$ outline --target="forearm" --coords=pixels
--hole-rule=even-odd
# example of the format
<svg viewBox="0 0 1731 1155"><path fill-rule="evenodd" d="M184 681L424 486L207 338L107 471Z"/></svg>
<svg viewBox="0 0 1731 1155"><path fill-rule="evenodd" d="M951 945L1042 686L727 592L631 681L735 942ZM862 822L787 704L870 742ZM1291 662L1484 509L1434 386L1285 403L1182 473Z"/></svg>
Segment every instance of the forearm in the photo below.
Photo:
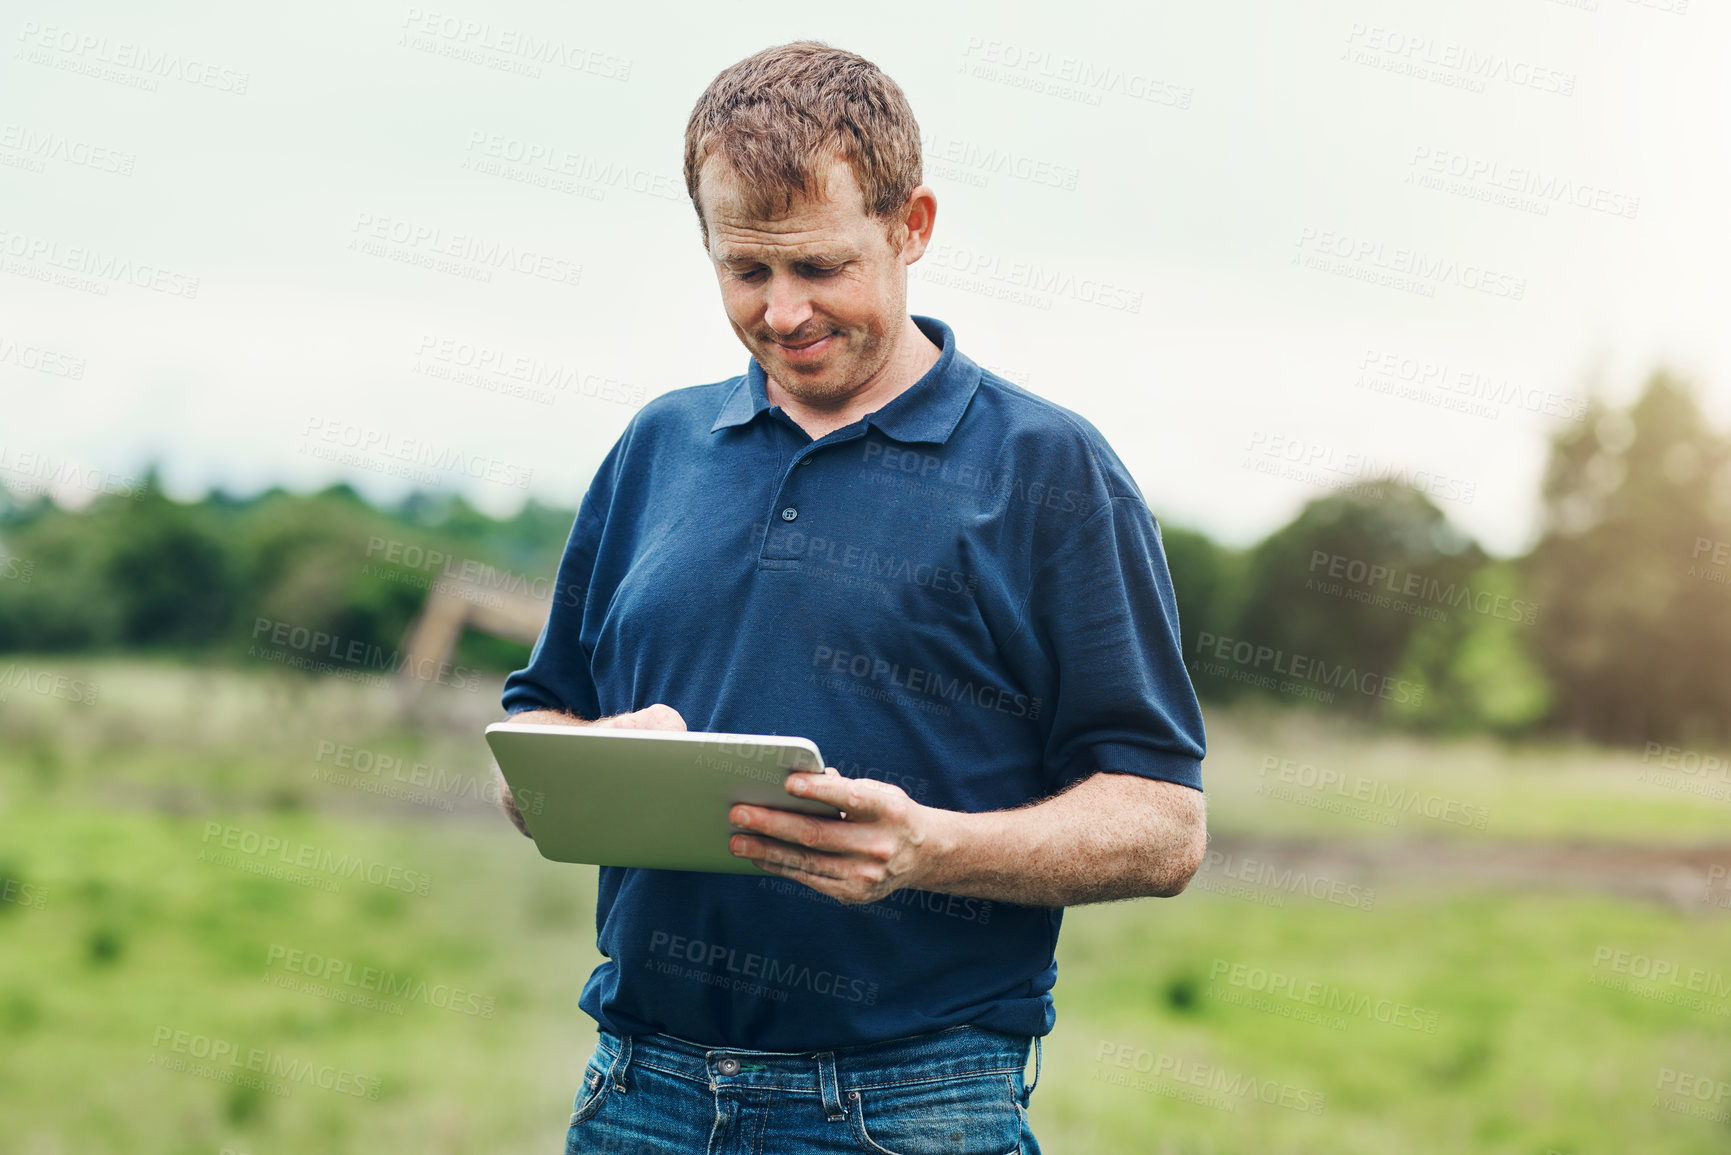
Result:
<svg viewBox="0 0 1731 1155"><path fill-rule="evenodd" d="M588 721L562 711L541 709L520 711L510 716L508 720L514 723L588 725ZM494 766L495 792L502 808L515 827L526 837L530 837L531 833L515 802L511 789L500 771Z"/></svg>
<svg viewBox="0 0 1731 1155"><path fill-rule="evenodd" d="M582 726L608 726L620 728L686 730L684 718L673 708L663 703L657 703L641 710L594 720L585 719L566 711L550 709L522 710L510 716L508 721L515 723ZM527 837L531 834L502 775L495 766L495 773L502 807L515 826Z"/></svg>
<svg viewBox="0 0 1731 1155"><path fill-rule="evenodd" d="M545 724L588 725L591 721L563 711L548 709L533 709L520 711L506 719L512 723Z"/></svg>
<svg viewBox="0 0 1731 1155"><path fill-rule="evenodd" d="M931 811L932 871L917 884L922 889L1036 906L1065 906L1144 896L1170 896L1181 892L1201 863L1206 843L1205 816L1200 792L1127 774L1098 773L1060 794L1032 806L985 813Z"/></svg>

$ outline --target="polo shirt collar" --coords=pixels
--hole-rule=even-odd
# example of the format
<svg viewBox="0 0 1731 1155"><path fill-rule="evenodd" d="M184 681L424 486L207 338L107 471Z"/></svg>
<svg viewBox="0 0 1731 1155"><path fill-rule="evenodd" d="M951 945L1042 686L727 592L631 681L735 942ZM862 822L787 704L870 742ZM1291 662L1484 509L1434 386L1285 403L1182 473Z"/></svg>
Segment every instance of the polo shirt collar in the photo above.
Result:
<svg viewBox="0 0 1731 1155"><path fill-rule="evenodd" d="M918 328L943 348L937 361L920 379L865 419L888 436L904 442L945 442L960 419L980 380L980 368L957 349L952 329L942 321L924 315L910 315ZM746 423L772 406L767 397L765 372L754 357L746 373L728 393L710 432Z"/></svg>

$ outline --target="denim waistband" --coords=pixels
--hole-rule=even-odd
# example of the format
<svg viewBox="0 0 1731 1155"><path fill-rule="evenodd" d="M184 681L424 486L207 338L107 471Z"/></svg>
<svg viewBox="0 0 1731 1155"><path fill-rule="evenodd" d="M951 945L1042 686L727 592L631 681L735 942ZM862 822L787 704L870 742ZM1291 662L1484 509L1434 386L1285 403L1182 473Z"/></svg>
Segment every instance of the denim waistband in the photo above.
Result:
<svg viewBox="0 0 1731 1155"><path fill-rule="evenodd" d="M785 1052L711 1046L660 1033L622 1037L601 1027L598 1044L608 1063L607 1077L618 1093L628 1093L630 1067L640 1063L671 1075L718 1087L728 1085L820 1095L837 1110L847 1091L941 1080L961 1076L1021 1072L1025 1067L1031 1039L971 1026L962 1026L885 1042L823 1051ZM1031 1036L1036 1060L1035 1075L1023 1091L1024 1106L1038 1080L1040 1040Z"/></svg>

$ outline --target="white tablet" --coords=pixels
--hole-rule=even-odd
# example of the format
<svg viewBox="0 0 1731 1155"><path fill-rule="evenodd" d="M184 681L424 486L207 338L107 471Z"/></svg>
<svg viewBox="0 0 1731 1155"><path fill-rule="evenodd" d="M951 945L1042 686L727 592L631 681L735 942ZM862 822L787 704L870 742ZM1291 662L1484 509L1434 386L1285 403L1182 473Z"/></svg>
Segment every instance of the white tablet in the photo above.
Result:
<svg viewBox="0 0 1731 1155"><path fill-rule="evenodd" d="M485 737L541 855L553 861L726 873L764 873L729 850L729 807L738 802L836 817L842 812L828 803L792 796L784 790L785 775L794 770L822 772L824 764L816 745L807 739L783 736L498 722L486 726Z"/></svg>

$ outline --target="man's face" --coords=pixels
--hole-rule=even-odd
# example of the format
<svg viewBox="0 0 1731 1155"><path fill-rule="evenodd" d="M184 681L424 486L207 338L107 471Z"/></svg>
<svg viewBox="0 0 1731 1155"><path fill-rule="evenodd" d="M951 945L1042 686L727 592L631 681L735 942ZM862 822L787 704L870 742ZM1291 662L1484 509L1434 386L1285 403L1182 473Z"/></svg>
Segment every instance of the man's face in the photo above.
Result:
<svg viewBox="0 0 1731 1155"><path fill-rule="evenodd" d="M924 237L916 233L897 248L886 239L884 222L867 214L859 186L846 162L834 157L822 172L827 180L822 198L795 198L790 214L767 220L747 217L732 172L718 156L712 156L701 171L700 196L709 233L709 252L716 269L724 307L734 331L768 375L785 393L816 407L837 407L884 368L906 323L906 266L924 252Z"/></svg>

